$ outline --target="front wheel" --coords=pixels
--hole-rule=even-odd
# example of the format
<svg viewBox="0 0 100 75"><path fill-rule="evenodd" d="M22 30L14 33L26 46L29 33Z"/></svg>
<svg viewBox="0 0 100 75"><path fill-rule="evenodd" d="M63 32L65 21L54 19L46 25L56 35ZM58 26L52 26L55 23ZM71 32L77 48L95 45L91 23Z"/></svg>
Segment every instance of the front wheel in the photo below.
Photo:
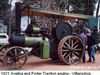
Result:
<svg viewBox="0 0 100 75"><path fill-rule="evenodd" d="M26 52L22 47L14 46L15 47L10 47L5 54L3 60L4 65L9 68L16 68L14 69L19 68L23 67L27 60L27 56Z"/></svg>

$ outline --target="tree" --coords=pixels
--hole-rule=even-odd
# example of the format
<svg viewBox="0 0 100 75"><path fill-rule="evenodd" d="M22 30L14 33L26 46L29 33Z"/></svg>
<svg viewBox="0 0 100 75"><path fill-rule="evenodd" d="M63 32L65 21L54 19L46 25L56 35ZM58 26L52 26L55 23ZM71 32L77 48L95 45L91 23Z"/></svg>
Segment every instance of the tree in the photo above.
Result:
<svg viewBox="0 0 100 75"><path fill-rule="evenodd" d="M0 0L0 14L2 17L5 13L5 12L9 7L8 1L10 0Z"/></svg>
<svg viewBox="0 0 100 75"><path fill-rule="evenodd" d="M93 13L96 1L94 0L70 0L69 4L71 4L76 11L75 12L84 14L89 15L93 15Z"/></svg>
<svg viewBox="0 0 100 75"><path fill-rule="evenodd" d="M85 14L89 15L93 15L94 8L95 6L94 7L95 3L95 0L56 0L56 2L59 7L59 8L64 9L68 8L67 9L69 10L70 8L69 7L70 5L73 9L74 10L70 12L77 13Z"/></svg>
<svg viewBox="0 0 100 75"><path fill-rule="evenodd" d="M88 15L93 15L94 9L95 9L95 5L96 1L94 0L85 0L85 9L84 13ZM87 1L88 1L88 2L87 3Z"/></svg>
<svg viewBox="0 0 100 75"><path fill-rule="evenodd" d="M99 13L100 9L99 11L100 7L100 0L98 0L98 1L97 5L98 3L97 7L96 16L97 18Z"/></svg>

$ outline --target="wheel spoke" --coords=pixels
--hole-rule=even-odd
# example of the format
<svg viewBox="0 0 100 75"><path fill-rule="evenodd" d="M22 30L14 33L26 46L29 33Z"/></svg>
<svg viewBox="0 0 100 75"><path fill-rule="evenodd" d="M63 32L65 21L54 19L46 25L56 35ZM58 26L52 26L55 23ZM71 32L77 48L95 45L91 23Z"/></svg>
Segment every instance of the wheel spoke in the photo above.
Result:
<svg viewBox="0 0 100 75"><path fill-rule="evenodd" d="M71 63L74 63L74 54L72 52L71 56L72 54L71 58L72 56L71 60Z"/></svg>
<svg viewBox="0 0 100 75"><path fill-rule="evenodd" d="M70 48L70 44L67 42L65 42L64 45L68 47L69 48Z"/></svg>
<svg viewBox="0 0 100 75"><path fill-rule="evenodd" d="M67 54L66 51L63 55L64 58Z"/></svg>
<svg viewBox="0 0 100 75"><path fill-rule="evenodd" d="M74 45L73 41L74 42L73 38L71 41L71 47L72 49Z"/></svg>
<svg viewBox="0 0 100 75"><path fill-rule="evenodd" d="M82 51L82 49L73 49L76 51Z"/></svg>
<svg viewBox="0 0 100 75"><path fill-rule="evenodd" d="M73 47L74 49L78 47L79 45L78 44Z"/></svg>
<svg viewBox="0 0 100 75"><path fill-rule="evenodd" d="M25 58L25 54L23 55L17 56L17 59L20 59Z"/></svg>
<svg viewBox="0 0 100 75"><path fill-rule="evenodd" d="M15 52L15 57L16 57L18 53L17 54L17 49L15 47L14 54Z"/></svg>
<svg viewBox="0 0 100 75"><path fill-rule="evenodd" d="M68 50L64 50L61 52L71 52Z"/></svg>
<svg viewBox="0 0 100 75"><path fill-rule="evenodd" d="M73 52L74 55L78 57L80 57L80 53L78 52Z"/></svg>
<svg viewBox="0 0 100 75"><path fill-rule="evenodd" d="M64 52L63 55L64 58L67 58L68 57L70 53L68 52Z"/></svg>
<svg viewBox="0 0 100 75"><path fill-rule="evenodd" d="M70 49L64 45L64 47L62 47L62 51L66 52L64 51L70 51Z"/></svg>
<svg viewBox="0 0 100 75"><path fill-rule="evenodd" d="M77 39L73 44L73 46L77 44L79 41Z"/></svg>
<svg viewBox="0 0 100 75"><path fill-rule="evenodd" d="M71 41L72 40L68 39L69 48L70 48L71 42Z"/></svg>
<svg viewBox="0 0 100 75"><path fill-rule="evenodd" d="M68 63L71 64L71 59L72 61L71 55L70 57L71 53L68 57Z"/></svg>
<svg viewBox="0 0 100 75"><path fill-rule="evenodd" d="M64 45L62 48L64 50L68 49L69 48Z"/></svg>

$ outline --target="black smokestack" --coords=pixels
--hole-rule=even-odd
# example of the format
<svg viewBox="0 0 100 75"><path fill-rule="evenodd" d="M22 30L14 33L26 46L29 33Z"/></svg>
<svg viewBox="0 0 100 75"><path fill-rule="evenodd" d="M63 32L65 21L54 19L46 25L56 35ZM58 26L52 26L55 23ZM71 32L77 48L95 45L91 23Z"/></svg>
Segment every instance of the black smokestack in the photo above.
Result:
<svg viewBox="0 0 100 75"><path fill-rule="evenodd" d="M15 5L15 22L16 20L15 24L16 22L15 26L14 30L15 28L14 32L17 34L19 34L21 30L20 26L21 24L21 3L20 2L16 2Z"/></svg>

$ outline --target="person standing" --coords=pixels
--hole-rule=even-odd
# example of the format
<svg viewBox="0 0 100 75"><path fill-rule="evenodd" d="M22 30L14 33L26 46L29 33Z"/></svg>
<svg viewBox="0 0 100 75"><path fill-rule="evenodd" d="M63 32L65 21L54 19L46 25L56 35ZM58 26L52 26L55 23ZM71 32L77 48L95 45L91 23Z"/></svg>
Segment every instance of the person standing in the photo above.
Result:
<svg viewBox="0 0 100 75"><path fill-rule="evenodd" d="M86 49L87 39L87 37L84 31L80 33L80 36L82 40L84 48L82 54L82 60L84 64L86 61L86 52L85 54Z"/></svg>
<svg viewBox="0 0 100 75"><path fill-rule="evenodd" d="M95 49L94 45L95 47L95 40L93 34L94 36L94 31L91 31L89 28L88 30L87 37L87 41L88 49L87 47L88 55L89 57L88 62L93 62L91 60L91 56L95 54L94 51L95 53L94 49L95 51L94 47Z"/></svg>
<svg viewBox="0 0 100 75"><path fill-rule="evenodd" d="M91 46L90 58L90 62L94 62L93 63L95 62L95 58L96 50L97 45L96 44Z"/></svg>

